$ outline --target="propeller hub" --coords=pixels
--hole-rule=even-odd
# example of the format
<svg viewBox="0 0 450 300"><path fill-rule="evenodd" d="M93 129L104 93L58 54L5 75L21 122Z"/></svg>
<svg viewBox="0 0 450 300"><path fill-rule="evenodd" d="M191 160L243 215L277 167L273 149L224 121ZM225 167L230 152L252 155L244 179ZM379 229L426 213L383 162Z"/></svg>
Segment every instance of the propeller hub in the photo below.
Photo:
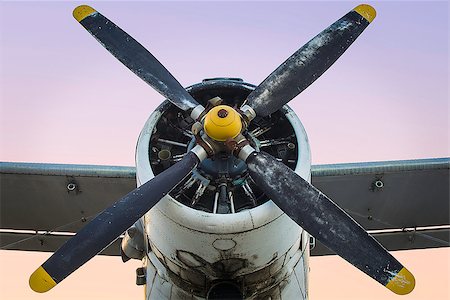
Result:
<svg viewBox="0 0 450 300"><path fill-rule="evenodd" d="M242 123L241 118L238 112L232 108L226 105L220 105L211 109L207 114L204 121L204 130L207 135L211 138L217 141L225 141L229 138L234 138L241 132L242 128Z"/></svg>

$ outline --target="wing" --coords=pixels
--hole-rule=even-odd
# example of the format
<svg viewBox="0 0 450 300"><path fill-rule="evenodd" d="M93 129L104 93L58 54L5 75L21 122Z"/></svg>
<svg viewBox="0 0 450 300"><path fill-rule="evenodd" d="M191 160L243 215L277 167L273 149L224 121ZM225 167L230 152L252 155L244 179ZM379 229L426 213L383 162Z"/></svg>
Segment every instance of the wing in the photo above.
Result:
<svg viewBox="0 0 450 300"><path fill-rule="evenodd" d="M331 198L389 250L417 249L449 246L450 227L449 206L449 176L450 158L445 158L430 159L340 164L312 166L312 183L320 190ZM334 253L318 242L310 254L315 255L325 255Z"/></svg>
<svg viewBox="0 0 450 300"><path fill-rule="evenodd" d="M325 165L312 166L312 183L333 199L359 223L368 230L389 250L414 249L449 246L449 176L450 158L437 159ZM55 164L9 163L0 163L0 180L1 191L0 214L0 249L44 251L55 251L90 219L124 195L135 188L135 167L123 167ZM101 252L107 255L120 255L119 240ZM333 253L318 242L311 255L322 255Z"/></svg>
<svg viewBox="0 0 450 300"><path fill-rule="evenodd" d="M55 164L13 163L2 163L0 165L0 181L1 191L0 214L0 249L46 251L55 251L97 214L136 187L135 167L121 167L78 165ZM113 255L120 255L120 241L118 240L103 251L102 254Z"/></svg>

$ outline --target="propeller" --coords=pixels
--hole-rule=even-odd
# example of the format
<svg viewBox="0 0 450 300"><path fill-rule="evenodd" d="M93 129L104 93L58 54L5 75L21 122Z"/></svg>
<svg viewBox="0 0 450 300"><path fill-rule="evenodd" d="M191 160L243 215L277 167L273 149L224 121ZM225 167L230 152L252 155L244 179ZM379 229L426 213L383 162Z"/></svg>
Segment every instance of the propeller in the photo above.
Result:
<svg viewBox="0 0 450 300"><path fill-rule="evenodd" d="M248 156L246 161L251 178L273 202L295 222L327 247L356 267L395 293L403 295L412 291L415 285L415 280L413 275L355 221L329 198L285 165L268 154L254 151Z"/></svg>
<svg viewBox="0 0 450 300"><path fill-rule="evenodd" d="M282 163L265 153L256 151L248 145L242 148L239 157L246 161L249 173L253 180L270 199L276 204L295 222L320 241L327 247L356 267L395 293L400 294L406 294L412 291L415 285L415 280L413 275L355 221L330 199ZM324 30L297 51L264 80L256 89L249 94L242 109L245 115L251 119L257 116L264 117L278 110L310 85L332 65L375 18L376 12L371 6L363 4L358 6Z"/></svg>
<svg viewBox="0 0 450 300"><path fill-rule="evenodd" d="M114 56L120 61L129 69L171 102L182 110L187 111L200 105L181 85L163 65L147 50L139 43L124 31L108 19L91 7L86 5L80 5L73 12L74 18L110 52Z"/></svg>
<svg viewBox="0 0 450 300"><path fill-rule="evenodd" d="M251 107L258 116L264 117L278 110L308 87L328 69L347 49L356 39L376 16L376 12L370 5L359 5L320 33L298 50L284 62L274 71L247 97L246 104Z"/></svg>
<svg viewBox="0 0 450 300"><path fill-rule="evenodd" d="M109 245L148 211L154 206L199 163L202 159L206 157L206 152L198 145L185 155L181 161L169 168L152 179L129 193L98 215L60 248L31 275L29 282L30 286L34 291L42 293L46 292L62 281L69 275Z"/></svg>
<svg viewBox="0 0 450 300"><path fill-rule="evenodd" d="M236 149L240 158L247 163L249 175L262 191L295 222L344 259L395 293L406 294L413 290L415 283L413 275L357 223L330 199L282 163L266 153L255 151L244 138L240 114L227 105L210 109L204 120L203 130L209 137L208 143L201 143L207 148L210 141L214 146L207 150L210 155L225 149L224 144L235 138L240 140ZM37 292L45 292L49 290L106 247L147 212L207 156L207 151L197 144L182 160L131 192L101 213L59 249L30 276L30 287ZM360 5L330 26L297 51L261 83L248 97L242 111L251 115L266 116L281 108L313 82L334 63L375 17L375 11L370 5ZM197 103L166 69L145 48L105 17L90 7L83 5L74 9L74 17L110 52L126 66L178 107L198 117L203 111L203 107Z"/></svg>

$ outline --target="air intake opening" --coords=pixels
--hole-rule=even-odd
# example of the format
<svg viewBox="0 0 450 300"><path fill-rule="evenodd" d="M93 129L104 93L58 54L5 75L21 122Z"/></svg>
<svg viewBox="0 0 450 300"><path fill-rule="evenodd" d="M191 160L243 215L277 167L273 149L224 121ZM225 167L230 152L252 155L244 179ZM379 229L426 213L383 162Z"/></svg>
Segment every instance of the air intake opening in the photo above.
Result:
<svg viewBox="0 0 450 300"><path fill-rule="evenodd" d="M238 286L231 282L221 282L212 286L209 291L207 297L208 300L224 299L233 300L242 300L243 296L241 291Z"/></svg>

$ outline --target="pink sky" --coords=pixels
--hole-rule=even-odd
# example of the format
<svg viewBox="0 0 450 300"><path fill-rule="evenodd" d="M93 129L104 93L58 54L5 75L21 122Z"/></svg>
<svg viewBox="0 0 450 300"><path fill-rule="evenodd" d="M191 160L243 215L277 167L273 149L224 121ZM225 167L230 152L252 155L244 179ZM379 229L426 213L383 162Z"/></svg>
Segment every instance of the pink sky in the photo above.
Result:
<svg viewBox="0 0 450 300"><path fill-rule="evenodd" d="M133 165L135 144L141 128L151 112L162 100L160 96L106 52L71 16L72 8L81 3L59 2L0 2L0 161ZM377 18L336 64L291 104L304 124L309 136L314 164L345 162L407 159L449 156L448 49L449 30L448 2L384 2L370 3L378 10ZM222 76L239 77L250 83L258 84L285 59L312 37L357 5L360 2L169 2L135 2L128 4L117 2L89 3L124 29L150 50L185 87L206 78ZM101 290L105 298L119 297L119 289L142 298L142 290L134 286L134 269L113 258L97 258L85 268L76 273L53 294L37 295L39 299L67 298L88 291ZM327 285L335 297L340 292L343 297L386 299L391 295L335 258L313 258L311 270L312 300L328 298L321 294ZM449 249L423 251L395 252L419 279L417 289L407 299L424 299L430 293L432 299L449 299ZM1 292L11 291L10 299L32 299L26 284L29 272L44 261L47 254L0 251L1 275ZM94 270L98 276L101 283L94 285ZM15 268L13 277L3 271ZM335 285L329 285L331 273ZM350 282L354 289L344 289Z"/></svg>
<svg viewBox="0 0 450 300"><path fill-rule="evenodd" d="M439 249L400 251L393 252L394 256L401 261L414 273L416 280L416 288L412 293L406 296L399 296L391 292L337 256L317 257L311 258L310 267L310 300L327 300L331 299L350 300L450 300L449 280L450 264L448 248ZM135 260L123 264L119 257L112 257L98 256L94 258L48 293L44 294L34 293L28 286L28 278L35 268L48 258L51 254L0 250L0 295L2 300L47 300L62 299L67 300L90 299L143 299L144 289L135 285L135 270L141 263Z"/></svg>

